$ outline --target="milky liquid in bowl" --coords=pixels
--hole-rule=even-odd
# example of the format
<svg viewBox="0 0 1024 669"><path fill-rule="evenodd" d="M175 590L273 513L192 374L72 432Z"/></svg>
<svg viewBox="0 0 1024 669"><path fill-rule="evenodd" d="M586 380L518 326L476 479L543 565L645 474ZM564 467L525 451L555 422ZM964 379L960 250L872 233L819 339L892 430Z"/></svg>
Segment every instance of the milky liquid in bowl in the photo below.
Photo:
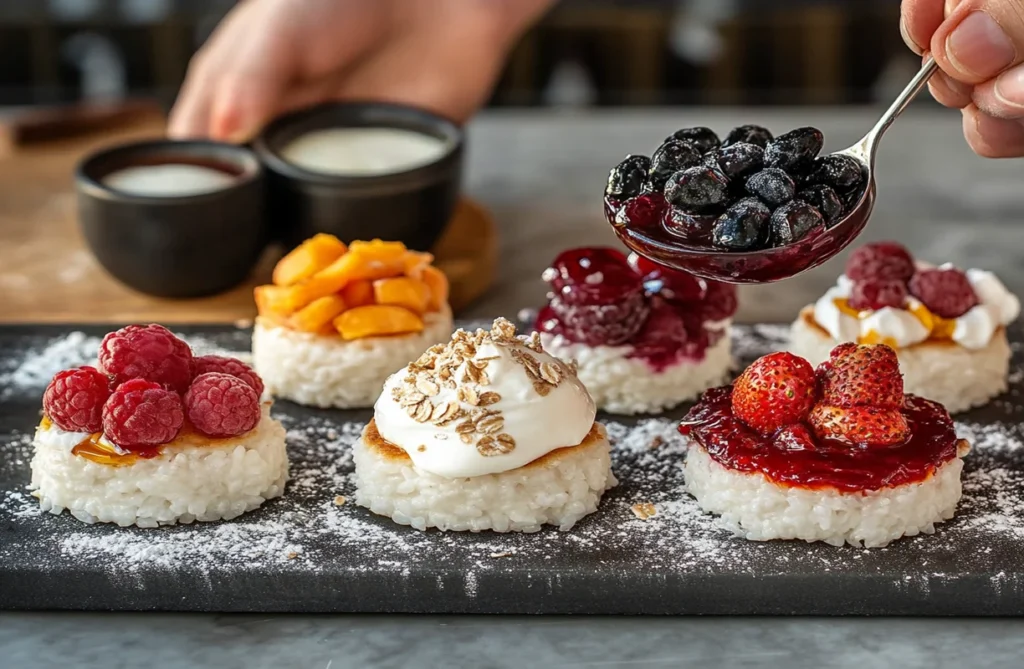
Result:
<svg viewBox="0 0 1024 669"><path fill-rule="evenodd" d="M312 131L301 135L284 146L280 153L285 160L307 171L338 176L369 176L402 172L435 162L451 148L447 141L423 133L399 128L369 127L333 128Z"/></svg>
<svg viewBox="0 0 1024 669"><path fill-rule="evenodd" d="M130 195L150 197L180 197L196 195L217 191L231 186L236 181L236 176L226 171L203 165L180 163L167 163L165 164L136 165L117 170L104 177L102 181L105 186Z"/></svg>

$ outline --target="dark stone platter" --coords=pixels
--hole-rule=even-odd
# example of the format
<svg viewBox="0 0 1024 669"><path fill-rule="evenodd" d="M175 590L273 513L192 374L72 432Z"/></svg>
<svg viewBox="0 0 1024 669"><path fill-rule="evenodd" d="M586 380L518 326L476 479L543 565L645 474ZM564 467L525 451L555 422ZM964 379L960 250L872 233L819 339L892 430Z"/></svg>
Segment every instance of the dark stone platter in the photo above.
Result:
<svg viewBox="0 0 1024 669"><path fill-rule="evenodd" d="M233 521L149 529L84 524L67 515L42 514L28 490L31 432L38 421L41 391L56 368L90 363L105 327L0 326L0 609L495 613L1016 615L1024 613L1024 407L1021 347L1016 345L1010 392L986 407L957 417L959 433L975 442L964 475L964 497L956 519L940 526L935 535L906 538L880 550L788 542L756 543L734 538L714 524L682 490L680 445L673 428L685 408L648 420L603 415L615 443L614 468L621 484L605 496L599 511L566 533L551 529L529 535L421 533L376 517L345 498L354 496L348 447L371 412L313 410L280 401L273 412L288 428L293 477L285 496ZM232 327L177 327L197 350L248 350L249 331ZM742 363L784 345L785 328L778 326L736 327L734 349ZM641 521L630 508L639 503L653 503L658 515ZM1010 338L1022 342L1024 333L1016 328Z"/></svg>

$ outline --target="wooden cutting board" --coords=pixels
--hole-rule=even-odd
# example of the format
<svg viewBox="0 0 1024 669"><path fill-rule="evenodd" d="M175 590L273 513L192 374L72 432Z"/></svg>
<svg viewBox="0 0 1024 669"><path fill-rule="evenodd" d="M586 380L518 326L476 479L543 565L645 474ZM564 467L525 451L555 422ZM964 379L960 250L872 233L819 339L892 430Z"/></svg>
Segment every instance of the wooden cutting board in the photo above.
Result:
<svg viewBox="0 0 1024 669"><path fill-rule="evenodd" d="M224 323L250 319L255 313L251 287L269 281L271 270L281 251L270 248L248 282L228 292L208 298L181 300L153 298L130 289L109 276L91 255L78 229L72 173L78 159L105 145L164 134L163 116L151 113L119 118L116 127L88 126L86 134L5 132L7 137L29 137L32 141L9 145L6 154L0 155L0 322L113 322L146 321L186 323ZM434 250L437 265L450 277L452 308L457 312L484 293L494 281L497 261L497 229L487 211L473 201L463 200L446 232Z"/></svg>

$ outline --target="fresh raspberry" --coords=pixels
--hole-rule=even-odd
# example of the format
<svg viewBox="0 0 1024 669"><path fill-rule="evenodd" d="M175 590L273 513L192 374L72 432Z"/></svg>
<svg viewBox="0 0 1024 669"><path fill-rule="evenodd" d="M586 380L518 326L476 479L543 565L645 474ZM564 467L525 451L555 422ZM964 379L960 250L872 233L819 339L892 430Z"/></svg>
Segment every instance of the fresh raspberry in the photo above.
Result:
<svg viewBox="0 0 1024 669"><path fill-rule="evenodd" d="M787 352L776 352L758 359L746 369L734 383L731 402L734 414L753 429L764 434L772 434L781 428L802 421L807 415L815 401L816 385L814 370L806 360Z"/></svg>
<svg viewBox="0 0 1024 669"><path fill-rule="evenodd" d="M664 299L679 303L687 303L698 302L704 298L707 288L705 281L685 272L673 270L657 264L635 253L631 253L628 258L628 262L635 272L643 278L645 292L656 295Z"/></svg>
<svg viewBox="0 0 1024 669"><path fill-rule="evenodd" d="M845 270L846 276L854 281L860 281L866 279L896 280L905 282L909 280L915 271L914 261L908 250L899 243L888 241L868 243L854 251L848 259Z"/></svg>
<svg viewBox="0 0 1024 669"><path fill-rule="evenodd" d="M567 250L559 255L541 277L549 283L555 297L565 304L573 306L610 306L643 294L642 279L629 266L625 255L616 249L603 247L585 248Z"/></svg>
<svg viewBox="0 0 1024 669"><path fill-rule="evenodd" d="M213 372L225 374L241 379L256 391L258 397L261 397L264 391L264 385L260 376L249 366L240 360L231 357L212 355L194 357L194 376L197 377L204 374Z"/></svg>
<svg viewBox="0 0 1024 669"><path fill-rule="evenodd" d="M184 421L184 415L181 397L176 393L162 387L156 382L139 379L132 379L118 386L104 404L102 417L104 434L110 441L127 450L143 450L172 441L178 434Z"/></svg>
<svg viewBox="0 0 1024 669"><path fill-rule="evenodd" d="M131 325L106 335L100 345L99 357L100 369L113 377L116 386L132 379L142 379L154 382L181 393L187 389L192 377L192 354L187 344L173 335L169 330L157 324L145 325Z"/></svg>
<svg viewBox="0 0 1024 669"><path fill-rule="evenodd" d="M231 375L213 372L200 375L193 382L185 396L185 405L189 420L202 433L212 437L232 437L247 433L259 423L261 416L259 397L251 386L241 379Z"/></svg>
<svg viewBox="0 0 1024 669"><path fill-rule="evenodd" d="M831 352L830 359L819 366L816 372L821 389L823 404L844 408L863 406L897 409L903 406L904 386L896 353L886 345L861 345L846 343L838 346Z"/></svg>
<svg viewBox="0 0 1024 669"><path fill-rule="evenodd" d="M966 276L961 270L951 267L919 270L910 280L910 293L916 297L933 313L942 318L951 319L961 316L979 303L978 297Z"/></svg>
<svg viewBox="0 0 1024 669"><path fill-rule="evenodd" d="M99 432L102 428L102 414L103 406L110 394L110 379L92 366L84 366L76 369L62 371L56 374L47 387L43 396L44 413L61 429L72 432Z"/></svg>
<svg viewBox="0 0 1024 669"><path fill-rule="evenodd" d="M887 447L903 443L909 437L910 431L906 419L900 410L870 406L862 406L847 408L832 406L823 403L817 405L812 409L808 421L819 438L828 438L869 447L874 446Z"/></svg>
<svg viewBox="0 0 1024 669"><path fill-rule="evenodd" d="M548 311L555 315L560 325L560 332L572 341L592 346L606 345L611 346L620 345L630 340L643 326L649 310L647 301L642 293L636 293L616 303L601 305L573 305L565 302L557 296L551 300Z"/></svg>
<svg viewBox="0 0 1024 669"><path fill-rule="evenodd" d="M904 306L908 293L906 284L900 280L872 279L868 278L855 282L852 288L848 303L851 308L861 311L876 310L886 307L900 308Z"/></svg>

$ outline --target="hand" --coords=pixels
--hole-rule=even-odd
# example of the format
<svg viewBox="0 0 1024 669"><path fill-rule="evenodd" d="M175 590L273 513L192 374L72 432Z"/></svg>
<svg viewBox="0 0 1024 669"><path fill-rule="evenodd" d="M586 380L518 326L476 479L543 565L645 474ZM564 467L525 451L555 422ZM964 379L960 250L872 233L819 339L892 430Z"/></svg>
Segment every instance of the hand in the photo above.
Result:
<svg viewBox="0 0 1024 669"><path fill-rule="evenodd" d="M551 0L243 0L228 15L193 59L170 119L169 135L176 138L203 137L239 142L249 140L269 120L289 110L333 99L371 99L405 103L424 107L460 122L469 117L486 99L501 70L506 53L520 33L547 7Z"/></svg>
<svg viewBox="0 0 1024 669"><path fill-rule="evenodd" d="M901 31L909 47L919 54L932 53L941 69L930 81L930 91L942 105L962 109L964 134L971 148L980 155L988 157L1024 157L1024 16L1024 0L902 0Z"/></svg>

